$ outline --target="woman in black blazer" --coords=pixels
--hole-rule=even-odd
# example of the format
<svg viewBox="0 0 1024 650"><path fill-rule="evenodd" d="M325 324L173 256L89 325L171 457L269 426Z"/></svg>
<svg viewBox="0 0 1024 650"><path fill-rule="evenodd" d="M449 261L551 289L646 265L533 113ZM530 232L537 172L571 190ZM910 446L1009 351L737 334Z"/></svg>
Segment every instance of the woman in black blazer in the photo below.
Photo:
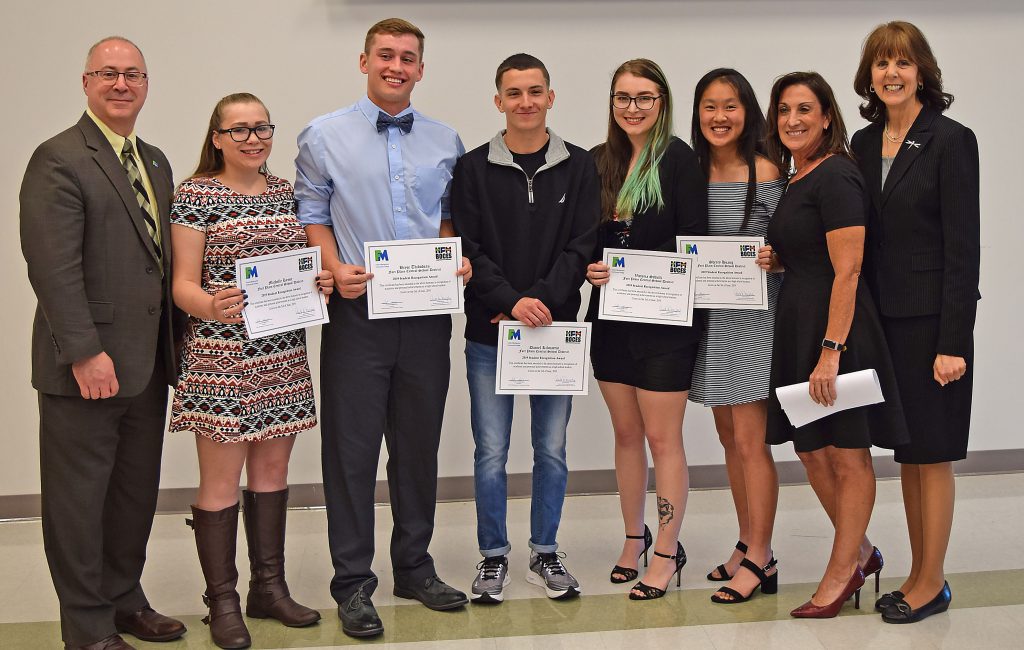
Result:
<svg viewBox="0 0 1024 650"><path fill-rule="evenodd" d="M682 437L683 417L701 333L699 316L693 327L597 320L599 286L608 283L609 267L601 261L603 248L676 251L676 235L702 235L707 233L706 182L693 149L672 134L672 103L668 83L662 70L654 62L640 58L621 64L612 77L607 141L593 149L602 187L602 220L596 249L586 277L594 286L586 319L594 324L591 354L594 370L611 417L615 438L615 462L626 540L609 580L617 584L637 579L639 555L645 556L654 539L644 522L648 467L645 442L649 445L655 468L659 527L652 561L645 577L630 590L630 599L643 600L662 597L674 573L676 577L686 558L678 538L688 490L688 476Z"/></svg>
<svg viewBox="0 0 1024 650"><path fill-rule="evenodd" d="M872 198L864 270L883 322L912 442L895 450L895 460L899 463L913 558L910 574L899 590L884 595L875 606L887 623L912 623L948 608L951 596L944 578L943 564L952 525L954 490L952 462L966 457L972 393L973 335L978 298L980 243L978 142L971 130L941 114L954 99L942 89L941 73L924 35L913 24L898 21L879 26L866 39L854 86L866 102L859 111L872 124L853 135L852 146Z"/></svg>

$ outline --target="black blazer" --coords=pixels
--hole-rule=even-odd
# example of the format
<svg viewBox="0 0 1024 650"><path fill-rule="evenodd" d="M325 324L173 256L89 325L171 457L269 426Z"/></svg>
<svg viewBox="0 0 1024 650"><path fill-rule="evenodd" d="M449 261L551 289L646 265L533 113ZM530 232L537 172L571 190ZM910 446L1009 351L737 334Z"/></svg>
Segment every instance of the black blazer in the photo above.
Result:
<svg viewBox="0 0 1024 650"><path fill-rule="evenodd" d="M889 317L940 316L940 328L936 353L967 357L973 352L973 331L977 310L980 257L979 159L977 139L971 130L929 107L924 107L910 128L894 160L884 186L881 181L882 124L872 124L854 134L851 144L872 199L865 250L864 273L882 315Z"/></svg>
<svg viewBox="0 0 1024 650"><path fill-rule="evenodd" d="M707 180L691 147L678 138L673 137L658 165L664 203L664 209L650 208L633 216L630 237L630 249L676 252L676 235L707 235L708 225ZM703 310L696 310L692 327L598 320L600 288L592 287L586 320L594 323L594 345L626 345L635 358L643 358L669 352L699 342L704 324ZM602 225L598 232L598 241L590 261L601 261L605 247L618 247L607 239L607 229ZM599 145L591 151L597 152L603 145Z"/></svg>

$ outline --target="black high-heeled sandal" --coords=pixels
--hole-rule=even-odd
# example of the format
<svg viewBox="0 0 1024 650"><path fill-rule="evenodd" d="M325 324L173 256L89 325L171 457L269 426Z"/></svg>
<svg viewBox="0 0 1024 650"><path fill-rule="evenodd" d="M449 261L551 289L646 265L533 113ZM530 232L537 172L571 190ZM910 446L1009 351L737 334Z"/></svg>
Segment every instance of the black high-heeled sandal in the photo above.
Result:
<svg viewBox="0 0 1024 650"><path fill-rule="evenodd" d="M668 585L663 589L650 586L641 581L635 584L631 589L629 596L629 600L649 600L661 598L666 594ZM676 577L677 587L681 587L681 570L687 562L687 558L681 542L677 542L677 550L675 555L667 555L657 551L653 551L655 555L666 559L671 559L675 561L676 567L674 574ZM634 590L642 593L640 594L634 593ZM669 584L671 581L671 576L670 574Z"/></svg>
<svg viewBox="0 0 1024 650"><path fill-rule="evenodd" d="M620 584L634 580L639 576L638 570L617 565L615 565L611 571L610 576L610 582L614 584ZM626 535L625 539L640 539L644 540L644 548L638 557L642 556L644 560L644 566L648 567L648 552L653 544L653 537L650 528L645 524L643 536L634 536ZM620 579L616 574L623 576Z"/></svg>
<svg viewBox="0 0 1024 650"><path fill-rule="evenodd" d="M729 581L733 576L729 575L724 564L720 564L711 572L706 575L706 580L718 582ZM741 541L737 541L735 548L745 555L748 549L746 544Z"/></svg>
<svg viewBox="0 0 1024 650"><path fill-rule="evenodd" d="M722 604L733 604L745 602L751 599L760 587L761 594L776 594L778 590L778 571L769 576L766 572L777 565L777 561L773 556L768 564L761 568L746 558L741 559L740 568L745 568L753 573L761 581L746 595L742 595L738 591L727 586L720 587L711 597L711 602ZM731 599L723 598L718 595L719 593L726 594L733 597Z"/></svg>

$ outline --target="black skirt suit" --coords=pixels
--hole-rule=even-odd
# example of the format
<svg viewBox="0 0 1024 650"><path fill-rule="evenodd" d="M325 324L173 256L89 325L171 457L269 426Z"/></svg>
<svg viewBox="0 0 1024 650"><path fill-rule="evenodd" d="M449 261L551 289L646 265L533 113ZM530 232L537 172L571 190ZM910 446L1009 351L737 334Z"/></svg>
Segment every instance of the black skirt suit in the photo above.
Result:
<svg viewBox="0 0 1024 650"><path fill-rule="evenodd" d="M598 380L625 384L646 390L664 392L689 390L704 321L702 313L696 313L692 327L604 320L598 319L600 287L593 287L586 318L593 326L591 358L595 376ZM676 252L676 235L707 235L707 183L694 151L683 140L673 137L661 159L658 170L664 204L663 208L652 207L633 216L625 248ZM614 220L601 223L592 261L601 261L604 248L623 248ZM598 152L602 144L592 150Z"/></svg>
<svg viewBox="0 0 1024 650"><path fill-rule="evenodd" d="M908 132L882 185L882 124L873 124L855 133L851 144L871 196L864 267L864 273L879 311L893 361L911 441L895 449L895 460L902 463L925 464L961 460L966 456L970 419L973 372L973 332L977 310L980 256L979 160L977 140L972 131L930 107L923 108ZM932 367L937 354L965 357L968 369L963 377L942 387L934 380Z"/></svg>

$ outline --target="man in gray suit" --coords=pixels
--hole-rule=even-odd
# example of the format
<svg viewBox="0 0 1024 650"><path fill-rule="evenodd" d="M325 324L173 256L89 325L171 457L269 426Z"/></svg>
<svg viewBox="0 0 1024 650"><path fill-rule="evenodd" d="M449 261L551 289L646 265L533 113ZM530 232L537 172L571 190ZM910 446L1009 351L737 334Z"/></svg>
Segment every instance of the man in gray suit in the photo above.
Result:
<svg viewBox="0 0 1024 650"><path fill-rule="evenodd" d="M32 379L39 401L42 522L45 552L60 605L62 635L66 648L111 649L132 648L117 633L126 631L143 640L164 641L180 637L186 631L181 622L152 611L140 583L157 497L168 387L175 377L168 214L173 187L170 167L163 153L134 136L134 125L148 93L148 77L142 52L125 38L109 37L90 48L82 80L88 108L77 124L40 145L28 164L20 195L21 242L30 280L38 301L32 336Z"/></svg>

